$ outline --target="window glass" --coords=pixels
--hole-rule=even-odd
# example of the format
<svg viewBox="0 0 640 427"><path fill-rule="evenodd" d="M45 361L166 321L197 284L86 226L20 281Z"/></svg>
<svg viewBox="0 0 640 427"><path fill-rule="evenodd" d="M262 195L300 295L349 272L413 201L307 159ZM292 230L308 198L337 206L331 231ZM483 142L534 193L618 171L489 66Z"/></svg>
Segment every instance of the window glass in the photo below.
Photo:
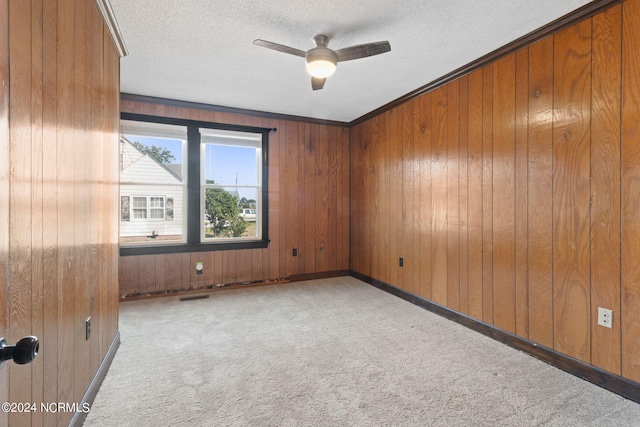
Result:
<svg viewBox="0 0 640 427"><path fill-rule="evenodd" d="M186 224L184 212L186 197L186 180L185 155L187 136L187 127L145 122L122 121L120 143L120 192L121 204L120 227L120 243L124 245L147 245L168 244L185 241L185 232Z"/></svg>
<svg viewBox="0 0 640 427"><path fill-rule="evenodd" d="M260 239L262 235L261 194L261 151L262 143L260 134L206 129L201 129L201 152L202 162L201 171L202 217L202 238L206 241L217 240Z"/></svg>

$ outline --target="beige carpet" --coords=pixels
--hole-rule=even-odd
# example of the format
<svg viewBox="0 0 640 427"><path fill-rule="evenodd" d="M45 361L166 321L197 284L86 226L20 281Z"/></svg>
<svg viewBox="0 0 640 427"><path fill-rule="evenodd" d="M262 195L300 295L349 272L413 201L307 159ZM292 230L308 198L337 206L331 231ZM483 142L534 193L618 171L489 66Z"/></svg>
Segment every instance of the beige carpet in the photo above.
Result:
<svg viewBox="0 0 640 427"><path fill-rule="evenodd" d="M122 343L87 418L84 426L463 426L640 426L640 406L407 302L350 277L214 292L209 299L181 302L175 297L121 303L120 326Z"/></svg>

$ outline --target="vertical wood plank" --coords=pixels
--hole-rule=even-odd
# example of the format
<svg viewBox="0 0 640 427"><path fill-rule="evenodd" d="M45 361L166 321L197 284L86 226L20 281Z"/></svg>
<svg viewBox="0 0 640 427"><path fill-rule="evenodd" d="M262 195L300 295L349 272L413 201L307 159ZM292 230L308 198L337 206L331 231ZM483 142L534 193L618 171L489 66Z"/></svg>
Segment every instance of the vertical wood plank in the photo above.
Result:
<svg viewBox="0 0 640 427"><path fill-rule="evenodd" d="M378 236L370 231L375 225L376 215L373 211L373 207L377 201L375 196L371 193L374 180L375 169L373 156L375 155L371 134L375 133L376 119L367 120L363 127L361 135L362 139L363 159L364 160L362 168L364 172L362 175L363 181L363 208L360 220L364 231L362 241L362 246L360 260L364 273L371 277L374 260L371 259L375 254L374 246Z"/></svg>
<svg viewBox="0 0 640 427"><path fill-rule="evenodd" d="M302 221L304 228L301 233L304 237L302 254L304 262L304 273L311 273L315 272L316 264L316 251L317 249L315 245L316 225L318 215L316 201L316 189L315 185L316 177L316 159L319 146L314 130L314 125L306 123L300 126L304 129L302 167L304 186L304 191L302 195L304 201L304 205Z"/></svg>
<svg viewBox="0 0 640 427"><path fill-rule="evenodd" d="M0 85L0 314L0 333L4 335L8 333L9 285L9 255L10 191L9 178L10 174L9 125L9 109L10 103L8 85ZM9 76L9 9L7 0L1 0L0 5L0 81L9 81ZM9 376L8 369L0 370L0 401L5 402L9 401ZM0 425L8 425L9 420L8 413L0 413Z"/></svg>
<svg viewBox="0 0 640 427"><path fill-rule="evenodd" d="M340 270L345 270L349 268L350 262L350 253L349 246L351 238L351 231L349 219L351 211L350 196L349 174L350 162L350 130L345 127L339 129L340 138L342 151L337 166L340 178L338 184L340 190L338 211L339 215L339 223L340 231L338 236L339 240L339 253L338 257L340 264Z"/></svg>
<svg viewBox="0 0 640 427"><path fill-rule="evenodd" d="M223 252L219 251L215 251L213 255L214 259L214 285L220 285L224 284L224 269L225 267L223 263Z"/></svg>
<svg viewBox="0 0 640 427"><path fill-rule="evenodd" d="M397 208L400 203L399 197L400 183L398 177L400 173L397 144L397 133L398 129L397 122L397 108L394 108L385 113L387 124L387 145L388 173L387 178L388 186L389 226L388 230L387 273L388 283L394 286L399 286L399 275L398 258L401 256L399 248L398 235L398 210Z"/></svg>
<svg viewBox="0 0 640 427"><path fill-rule="evenodd" d="M396 112L395 121L396 130L395 143L393 147L394 152L394 158L396 159L397 175L396 186L398 193L398 202L395 206L395 231L397 242L397 249L398 257L408 258L404 251L403 218L404 217L403 194L403 188L404 184L403 180L404 174L403 141L402 137L403 127L403 114L402 105L395 108ZM399 266L399 260L398 258L396 263L397 279L396 286L404 290L404 268Z"/></svg>
<svg viewBox="0 0 640 427"><path fill-rule="evenodd" d="M375 225L376 215L373 211L373 207L377 201L375 196L371 193L374 179L375 168L373 162L374 150L372 136L375 132L376 120L372 119L363 124L361 135L362 157L363 161L362 168L363 172L362 177L363 180L362 189L363 210L359 218L363 232L361 241L362 245L360 256L360 262L362 266L362 271L371 277L374 260L371 259L375 254L374 246L377 238L377 234L370 232Z"/></svg>
<svg viewBox="0 0 640 427"><path fill-rule="evenodd" d="M419 250L418 257L419 269L417 294L426 299L432 299L432 277L431 230L432 219L431 198L431 143L432 135L431 112L431 93L420 95L416 107L418 114L417 124L418 128L416 133L417 143L416 149L419 162L419 185L418 208Z"/></svg>
<svg viewBox="0 0 640 427"><path fill-rule="evenodd" d="M183 275L187 275L185 276L188 277L187 289L197 289L203 285L202 280L203 275L198 275L195 267L197 262L200 261L199 253L191 253L187 254L183 254Z"/></svg>
<svg viewBox="0 0 640 427"><path fill-rule="evenodd" d="M155 268L155 278L154 282L155 284L154 291L158 292L164 290L166 281L165 274L165 255L162 254L153 256L154 260ZM130 257L121 257L119 262L122 263L124 259L128 258Z"/></svg>
<svg viewBox="0 0 640 427"><path fill-rule="evenodd" d="M617 5L593 17L592 53L591 158L591 210L592 247L591 262L591 318L596 320L598 307L613 309L613 318L612 329L600 327L591 320L591 363L612 373L620 374L621 361L620 344L620 261L621 257L620 218L620 164L621 82L620 78L621 60L621 43L622 7Z"/></svg>
<svg viewBox="0 0 640 427"><path fill-rule="evenodd" d="M233 251L236 257L235 263L236 261L235 269L236 267L236 276L235 281L238 283L247 283L251 281L251 273L252 265L251 267L252 260L251 251L247 249Z"/></svg>
<svg viewBox="0 0 640 427"><path fill-rule="evenodd" d="M384 241L385 237L380 228L376 227L376 224L381 224L381 210L382 196L383 192L379 190L379 177L381 172L380 163L381 159L380 152L380 117L375 117L368 121L368 132L370 135L368 147L369 162L368 163L368 169L365 174L368 180L368 184L365 191L371 196L367 198L369 205L362 213L368 218L364 222L366 225L364 234L370 236L371 242L367 245L370 250L369 254L363 255L370 258L370 276L379 279L382 275L384 255Z"/></svg>
<svg viewBox="0 0 640 427"><path fill-rule="evenodd" d="M73 121L74 135L74 194L73 205L75 225L73 229L75 270L74 279L74 288L75 302L73 323L74 327L75 345L73 352L73 368L74 372L73 385L73 401L81 401L86 389L85 380L85 354L88 350L87 341L80 339L85 332L85 320L90 314L88 286L89 277L88 272L89 261L87 255L88 212L88 174L86 158L88 158L87 145L80 142L87 141L87 91L88 83L86 79L87 59L86 53L89 49L87 45L86 18L87 3L83 0L76 0L74 6L74 37L76 41L74 47L74 73L73 77L74 103Z"/></svg>
<svg viewBox="0 0 640 427"><path fill-rule="evenodd" d="M362 125L359 125L351 129L350 133L351 149L350 155L352 159L350 169L350 186L351 190L350 201L351 206L350 208L351 214L350 221L354 236L350 244L351 260L350 268L355 271L362 272L362 265L361 261L362 253L362 239L363 237L362 222L355 221L355 217L362 214L362 195L364 182L362 178L363 173L362 170L363 166L362 157L362 149L359 136Z"/></svg>
<svg viewBox="0 0 640 427"><path fill-rule="evenodd" d="M9 123L9 143L8 152L10 160L9 167L10 196L8 201L10 208L8 222L9 226L8 279L9 298L5 299L4 303L8 302L9 323L6 337L9 343L15 342L23 336L31 333L31 299L32 285L31 268L32 246L31 238L32 220L30 214L32 200L31 187L32 170L31 165L31 124L32 120L31 101L31 71L32 67L31 55L27 54L20 56L12 55L9 65L9 104L10 108ZM9 27L9 51L17 51L30 52L32 39L31 22L31 8L28 2L11 5ZM32 390L30 369L9 369L9 384L24 384L24 387L12 389L10 398L16 401L30 401ZM9 424L28 424L31 420L31 413L9 413Z"/></svg>
<svg viewBox="0 0 640 427"><path fill-rule="evenodd" d="M251 264L250 281L253 282L258 282L264 280L268 278L263 275L263 249L250 250L251 259L250 266Z"/></svg>
<svg viewBox="0 0 640 427"><path fill-rule="evenodd" d="M223 273L222 284L237 284L238 272L236 261L236 251L221 251L222 257Z"/></svg>
<svg viewBox="0 0 640 427"><path fill-rule="evenodd" d="M298 272L302 274L307 271L305 267L308 249L306 245L307 229L307 221L311 222L311 219L307 218L307 203L310 203L311 199L306 190L307 184L311 180L308 176L308 163L309 161L307 153L310 144L309 139L309 132L310 124L300 123L298 127L298 135L297 144L299 144L298 155L297 159L298 163L297 167L300 180L298 184L299 191L297 200L300 205L298 213L299 215L297 222L299 225L298 237L299 235L298 250ZM313 248L311 248L311 255L313 255Z"/></svg>
<svg viewBox="0 0 640 427"><path fill-rule="evenodd" d="M468 280L469 276L468 227L468 158L469 108L469 85L468 76L462 76L459 82L459 142L460 140L458 157L459 167L458 183L459 187L459 262L460 266L459 271L459 311L464 314L469 314L469 285Z"/></svg>
<svg viewBox="0 0 640 427"><path fill-rule="evenodd" d="M287 222L288 218L288 200L289 184L287 180L289 164L287 163L288 149L288 137L290 124L281 122L278 129L281 132L279 140L280 144L280 169L281 173L280 178L280 232L281 240L279 252L277 253L279 268L279 274L276 278L280 279L288 276L288 265L290 261L291 253L291 248L288 241L288 226Z"/></svg>
<svg viewBox="0 0 640 427"><path fill-rule="evenodd" d="M327 264L327 255L330 249L328 244L329 204L329 147L330 143L328 129L326 126L315 125L315 134L317 145L315 179L316 197L316 218L314 242L316 258L314 272L328 271Z"/></svg>
<svg viewBox="0 0 640 427"><path fill-rule="evenodd" d="M181 285L182 279L182 254L164 254L164 276L165 280L162 290L170 290L179 289Z"/></svg>
<svg viewBox="0 0 640 427"><path fill-rule="evenodd" d="M482 183L483 205L482 229L483 237L483 321L493 324L494 320L493 303L493 221L493 156L493 64L483 67L483 86L482 93L483 107L483 140L482 144L483 156L483 176Z"/></svg>
<svg viewBox="0 0 640 427"><path fill-rule="evenodd" d="M337 159L339 155L339 143L337 128L333 127L328 130L328 168L327 173L328 187L327 210L328 219L327 228L327 271L334 271L339 269L338 262L338 206L339 201L338 196L339 192L338 189L339 173Z"/></svg>
<svg viewBox="0 0 640 427"><path fill-rule="evenodd" d="M46 214L43 207L44 195L43 165L45 156L44 150L43 101L43 27L42 23L43 15L43 6L41 1L32 1L31 8L31 29L32 33L31 54L31 103L32 121L31 125L32 161L31 169L32 173L31 181L32 203L32 227L31 234L32 246L31 269L32 282L31 297L32 304L31 317L31 334L38 337L43 337L44 331L44 301L45 279L43 241L44 225ZM43 402L44 392L44 359L38 358L31 363L31 400L38 405ZM32 413L32 426L43 426L43 413Z"/></svg>
<svg viewBox="0 0 640 427"><path fill-rule="evenodd" d="M459 142L459 79L448 84L447 117L447 131L446 144L447 148L446 173L447 233L446 237L447 241L447 306L454 310L459 311L460 299L460 241L459 182L459 157L460 153Z"/></svg>
<svg viewBox="0 0 640 427"><path fill-rule="evenodd" d="M58 231L55 225L58 221L57 196L57 174L58 168L57 155L50 154L43 164L43 211L47 212L46 221L43 225L42 243L44 260L43 267L45 271L49 272L47 281L44 291L44 319L43 336L41 342L42 349L51 347L51 351L42 352L44 378L43 383L43 402L49 402L58 401L58 353L57 349L58 341L58 329L57 325L58 313L58 292L57 279L58 257ZM55 152L57 135L57 79L56 75L57 61L57 2L43 2L43 19L42 23L43 33L43 65L42 76L43 98L43 150L49 153ZM45 413L43 417L44 425L55 425L57 414Z"/></svg>
<svg viewBox="0 0 640 427"><path fill-rule="evenodd" d="M119 294L122 296L137 293L141 290L139 286L140 281L139 277L140 271L140 257L123 257L120 259L119 272Z"/></svg>
<svg viewBox="0 0 640 427"><path fill-rule="evenodd" d="M209 287L215 284L214 277L215 279L215 271L214 252L200 252L194 254L194 258L192 260L192 264L195 271L195 264L198 262L202 262L203 266L203 270L201 275L199 275L198 282L198 287Z"/></svg>
<svg viewBox="0 0 640 427"><path fill-rule="evenodd" d="M284 167L286 191L284 205L287 208L283 211L286 219L286 246L283 251L288 261L286 267L286 277L299 273L299 253L302 249L299 244L300 243L299 230L299 211L301 192L299 188L300 182L298 152L298 123L288 123L286 129L286 140L285 144L286 158L286 163ZM293 249L297 249L298 255L294 257L292 254Z"/></svg>
<svg viewBox="0 0 640 427"><path fill-rule="evenodd" d="M197 287L198 281L198 277L195 272L195 265L192 259L191 253L182 253L180 257L180 280L177 289L192 289Z"/></svg>
<svg viewBox="0 0 640 427"><path fill-rule="evenodd" d="M432 300L443 305L447 305L447 274L448 270L447 259L447 157L446 149L447 137L447 103L448 97L447 86L434 90L431 95L432 132L431 159L431 178L432 234L431 264L432 268Z"/></svg>
<svg viewBox="0 0 640 427"><path fill-rule="evenodd" d="M552 187L553 159L552 142L553 118L551 113L553 105L553 49L554 41L553 37L549 37L529 46L529 63L538 65L529 69L529 91L528 158L528 237L529 311L529 339L548 347L553 348L553 256Z"/></svg>
<svg viewBox="0 0 640 427"><path fill-rule="evenodd" d="M494 64L493 81L494 94L493 115L494 128L493 133L493 208L493 286L494 324L499 328L514 333L515 329L515 55L512 54L499 60Z"/></svg>
<svg viewBox="0 0 640 427"><path fill-rule="evenodd" d="M399 110L400 116L401 133L400 137L402 142L402 184L401 188L402 200L402 215L401 219L402 233L402 252L404 259L404 266L402 269L402 288L411 293L415 293L415 271L417 268L418 260L414 251L414 240L416 235L415 224L415 216L414 197L416 185L414 173L415 165L414 142L413 131L414 127L413 122L414 115L413 108L414 101L412 100L403 104Z"/></svg>
<svg viewBox="0 0 640 427"><path fill-rule="evenodd" d="M528 274L527 270L528 258L528 194L527 190L528 182L528 117L529 89L529 52L527 47L516 52L515 77L515 221L515 314L515 333L524 338L528 338L529 323L528 314Z"/></svg>
<svg viewBox="0 0 640 427"><path fill-rule="evenodd" d="M57 27L58 32L57 93L57 134L58 184L57 188L58 236L58 266L57 270L58 296L58 316L57 320L58 332L58 381L57 398L63 402L72 402L74 398L73 380L74 350L75 345L74 320L75 297L74 276L75 271L73 229L75 223L73 207L74 189L72 185L74 178L74 133L73 128L74 88L73 82L74 70L74 39L75 35L74 0L60 0L58 4ZM69 414L59 413L57 418L59 424L68 423Z"/></svg>
<svg viewBox="0 0 640 427"><path fill-rule="evenodd" d="M638 113L640 109L640 81L636 72L640 67L640 58L637 53L640 49L640 32L636 23L640 20L640 2L628 1L623 4L622 80L622 240L622 251L621 328L622 375L636 382L640 381L640 318L640 258L640 130L637 125Z"/></svg>
<svg viewBox="0 0 640 427"><path fill-rule="evenodd" d="M390 231L389 224L391 216L391 208L389 202L389 194L387 190L389 185L389 161L387 156L388 148L388 132L389 121L385 115L382 115L377 118L378 135L376 143L377 175L378 173L377 187L380 194L378 196L378 212L376 212L379 222L373 224L379 224L377 232L379 240L375 262L379 263L378 270L379 276L381 280L386 281L391 267L391 259L396 255L390 255L388 239Z"/></svg>
<svg viewBox="0 0 640 427"><path fill-rule="evenodd" d="M479 320L483 320L483 229L482 225L483 217L483 194L482 190L483 174L483 70L477 70L469 75L468 139L468 163L467 170L468 192L468 260L469 316Z"/></svg>
<svg viewBox="0 0 640 427"><path fill-rule="evenodd" d="M590 134L591 34L591 21L586 20L555 35L554 54L554 101L553 116L554 120L553 143L554 162L553 181L553 194L554 296L554 349L586 362L590 362L590 148Z"/></svg>

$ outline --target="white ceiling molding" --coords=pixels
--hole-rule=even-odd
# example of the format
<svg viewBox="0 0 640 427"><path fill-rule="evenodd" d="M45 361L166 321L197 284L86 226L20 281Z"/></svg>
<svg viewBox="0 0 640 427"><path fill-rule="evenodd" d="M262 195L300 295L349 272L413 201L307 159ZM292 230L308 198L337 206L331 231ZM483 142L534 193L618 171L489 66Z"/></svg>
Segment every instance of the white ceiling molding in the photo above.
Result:
<svg viewBox="0 0 640 427"><path fill-rule="evenodd" d="M125 44L124 39L118 25L109 0L94 0L106 25L112 37L119 55L121 58L128 55L128 51Z"/></svg>

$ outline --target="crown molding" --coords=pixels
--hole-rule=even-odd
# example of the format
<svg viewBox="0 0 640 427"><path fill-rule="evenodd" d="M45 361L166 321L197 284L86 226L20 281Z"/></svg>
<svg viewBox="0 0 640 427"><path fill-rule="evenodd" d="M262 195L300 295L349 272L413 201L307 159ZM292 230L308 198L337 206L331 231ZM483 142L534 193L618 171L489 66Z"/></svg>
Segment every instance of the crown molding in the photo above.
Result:
<svg viewBox="0 0 640 427"><path fill-rule="evenodd" d="M114 42L119 55L121 58L128 55L128 51L125 44L124 39L118 25L109 0L95 0L95 3L102 17L104 22L110 33Z"/></svg>
<svg viewBox="0 0 640 427"><path fill-rule="evenodd" d="M128 101L155 104L156 105L163 105L173 107L178 107L211 111L245 115L279 120L305 122L315 124L343 127L350 127L348 122L319 119L301 116L289 115L285 114L223 106L196 102L171 99L142 95L121 92L120 97L121 101Z"/></svg>

